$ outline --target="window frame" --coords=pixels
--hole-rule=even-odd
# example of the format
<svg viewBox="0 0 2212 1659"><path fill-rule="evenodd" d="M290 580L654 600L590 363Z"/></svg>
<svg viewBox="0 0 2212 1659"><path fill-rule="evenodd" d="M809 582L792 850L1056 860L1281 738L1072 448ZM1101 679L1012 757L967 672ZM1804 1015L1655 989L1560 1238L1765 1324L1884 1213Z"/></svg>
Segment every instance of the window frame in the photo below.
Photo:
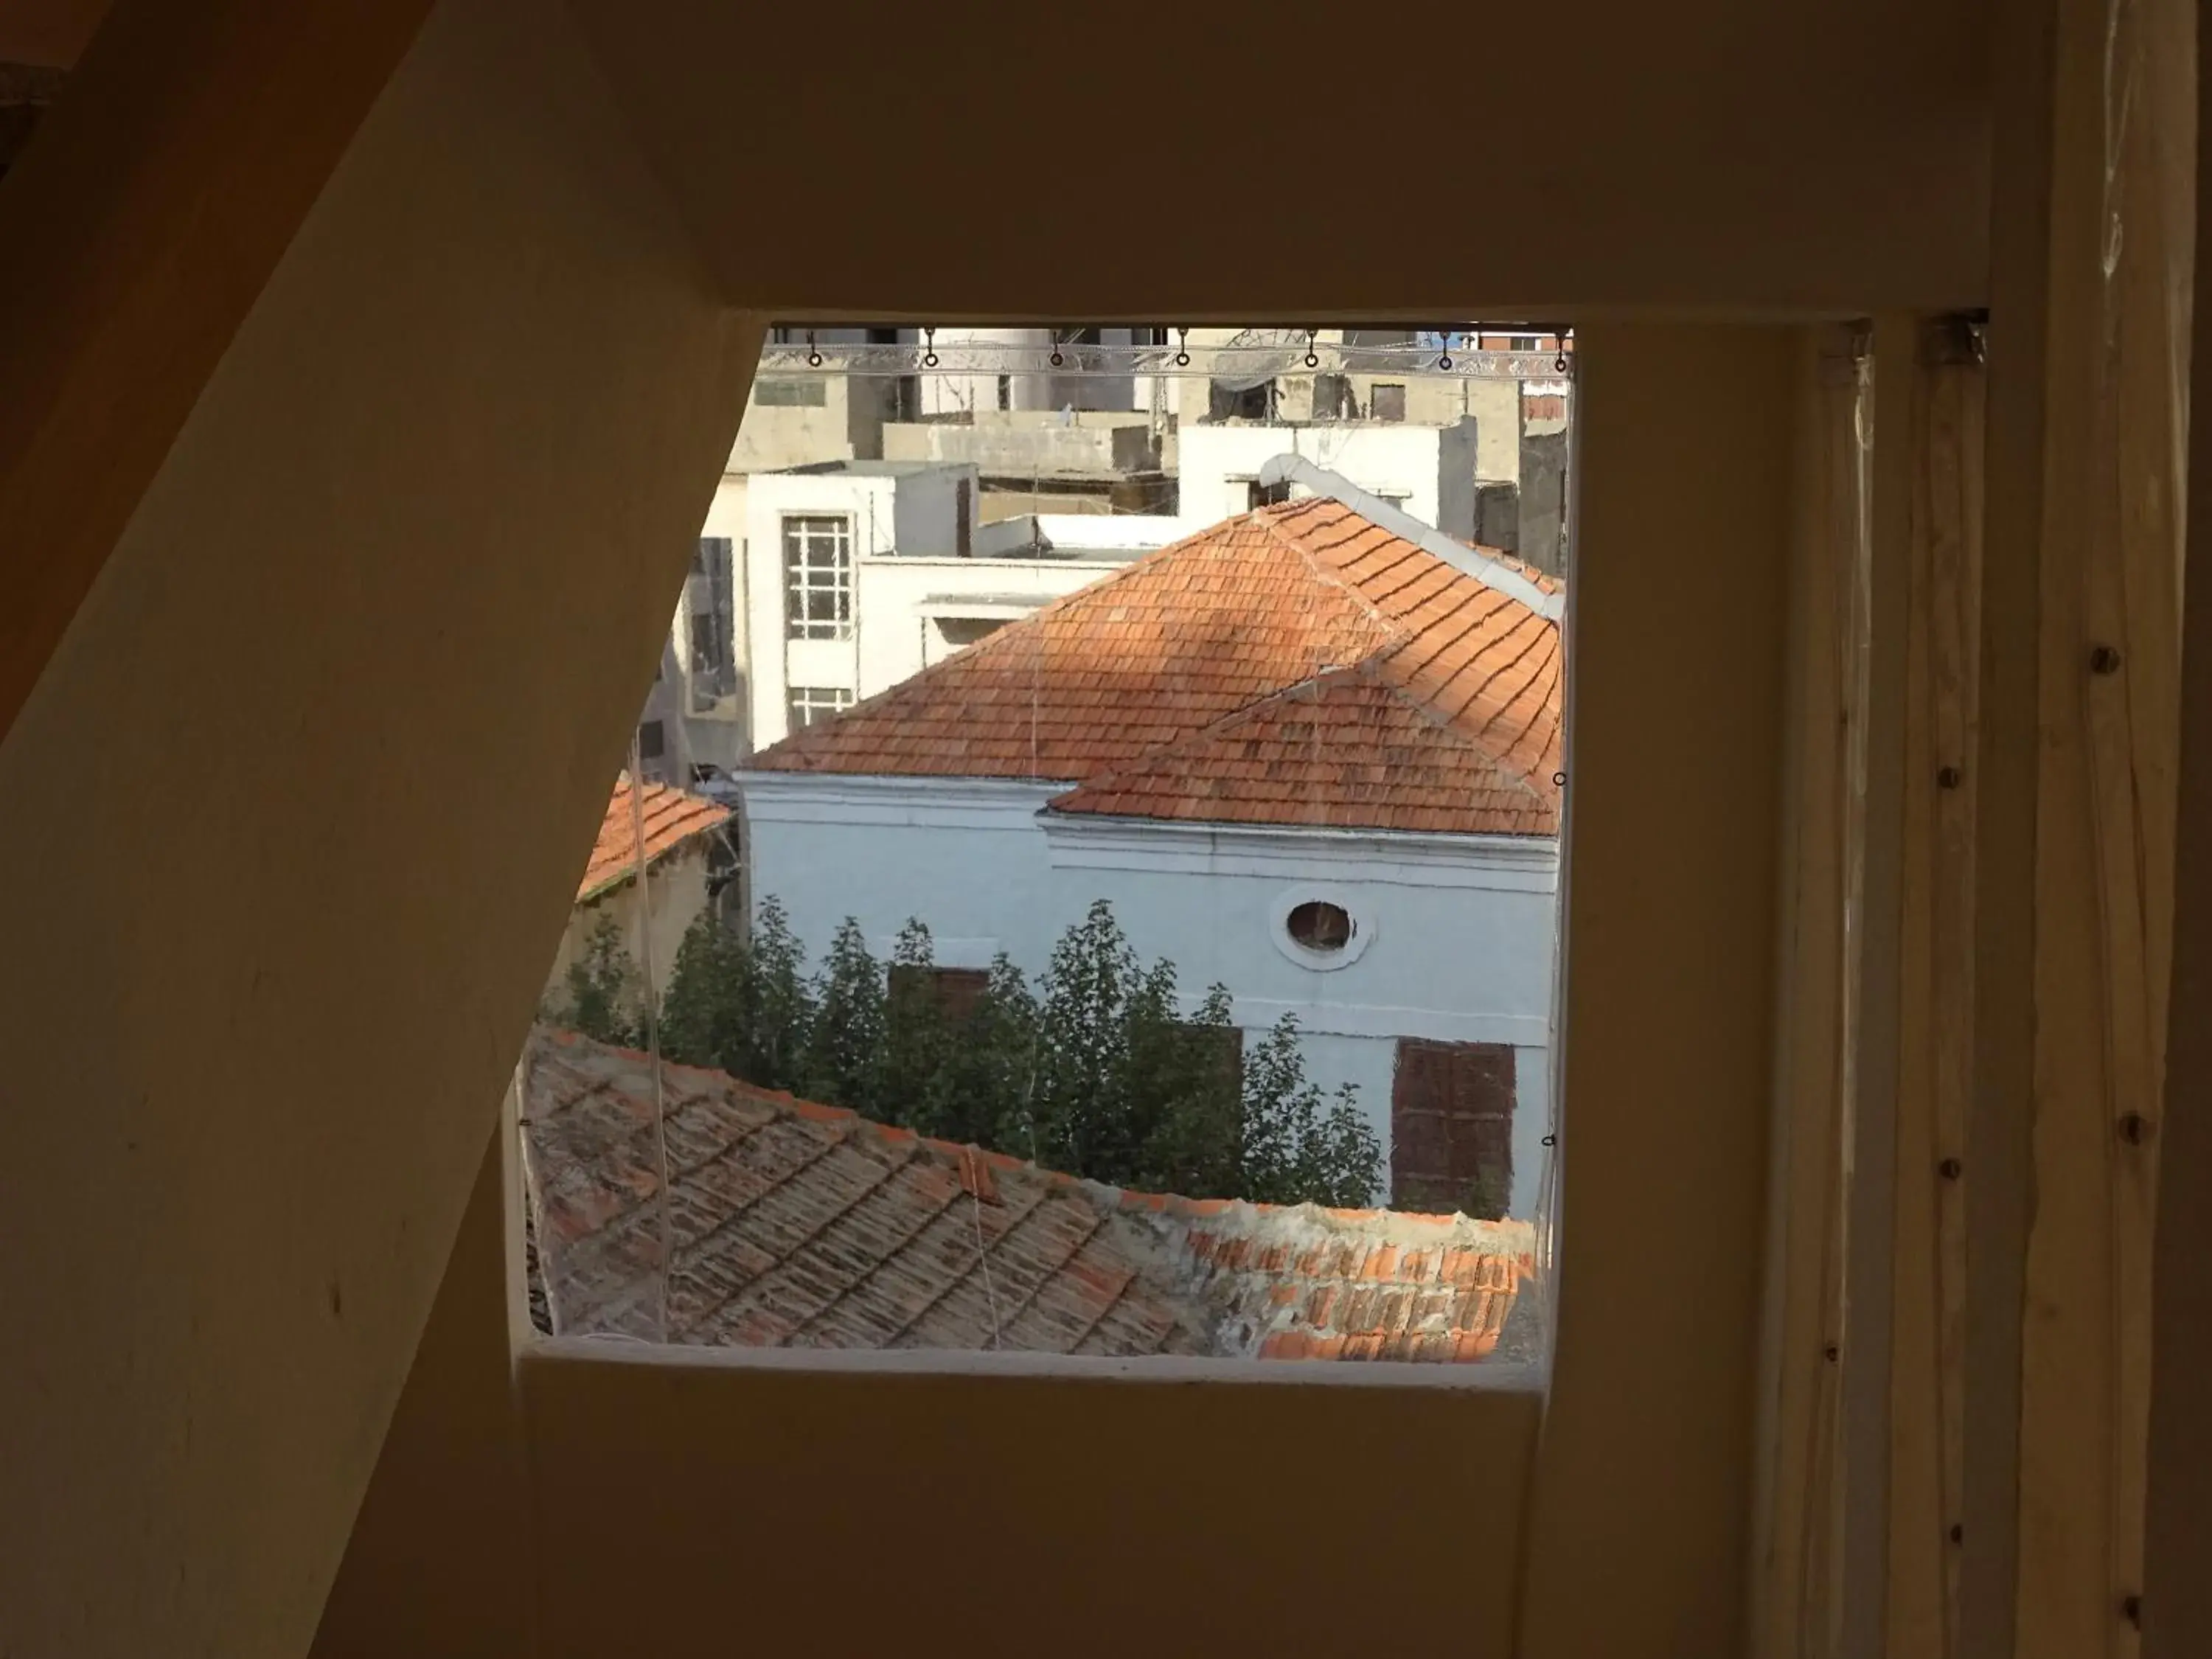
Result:
<svg viewBox="0 0 2212 1659"><path fill-rule="evenodd" d="M832 718L852 707L857 697L850 688L808 685L787 685L785 706L787 732L795 732Z"/></svg>
<svg viewBox="0 0 2212 1659"><path fill-rule="evenodd" d="M849 641L854 637L855 583L854 568L853 525L850 514L793 513L779 515L785 641ZM832 615L825 619L804 614L813 595L828 594ZM820 565L817 538L828 540L828 562ZM811 579L826 573L826 581Z"/></svg>

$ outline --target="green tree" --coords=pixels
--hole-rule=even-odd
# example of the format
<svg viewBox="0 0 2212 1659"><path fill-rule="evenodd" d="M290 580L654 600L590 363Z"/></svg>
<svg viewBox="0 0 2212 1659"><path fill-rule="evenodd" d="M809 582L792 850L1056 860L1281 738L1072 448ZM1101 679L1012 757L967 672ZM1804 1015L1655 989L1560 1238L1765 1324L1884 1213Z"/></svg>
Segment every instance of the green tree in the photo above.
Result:
<svg viewBox="0 0 2212 1659"><path fill-rule="evenodd" d="M933 945L928 928L917 918L908 918L895 944L884 1003L884 1033L878 1087L878 1116L933 1136L945 1133L945 1077L951 1058L951 1036L934 973Z"/></svg>
<svg viewBox="0 0 2212 1659"><path fill-rule="evenodd" d="M1039 1157L1030 1108L1036 1069L1038 1009L1025 977L1002 951L991 963L986 986L964 1020L951 1024L945 1061L933 1081L929 1112L933 1133L962 1144L973 1144L1035 1160Z"/></svg>
<svg viewBox="0 0 2212 1659"><path fill-rule="evenodd" d="M1029 1128L1041 1163L1110 1182L1124 1176L1115 1154L1126 1138L1121 1121L1127 1115L1123 1065L1128 997L1139 979L1138 961L1106 900L1094 901L1083 921L1071 926L1055 945L1038 986L1035 1082L1028 1108Z"/></svg>
<svg viewBox="0 0 2212 1659"><path fill-rule="evenodd" d="M742 939L711 912L703 912L689 926L678 950L660 1012L659 1033L663 1054L681 1064L717 1067L750 1079L746 1061L755 999L750 955Z"/></svg>
<svg viewBox="0 0 2212 1659"><path fill-rule="evenodd" d="M902 927L886 976L852 917L842 923L812 985L803 976L804 953L776 901L766 898L749 940L708 917L694 923L679 949L661 1015L662 1046L672 1060L716 1066L763 1086L787 1089L946 1139L975 1144L1113 1184L1196 1196L1361 1206L1372 1201L1381 1175L1382 1151L1348 1085L1328 1103L1306 1076L1295 1018L1287 1015L1244 1056L1227 988L1215 984L1194 1012L1183 1013L1175 965L1163 959L1145 969L1103 900L1062 936L1033 989L1003 952L994 959L984 990L957 1021L941 1002L930 931L917 917ZM589 1034L634 1042L637 1008L632 970L610 923L569 975Z"/></svg>
<svg viewBox="0 0 2212 1659"><path fill-rule="evenodd" d="M1355 1089L1343 1085L1325 1110L1320 1089L1306 1077L1295 1014L1287 1012L1245 1058L1243 1103L1243 1142L1238 1194L1256 1201L1291 1204L1303 1201L1348 1208L1371 1205L1381 1177L1382 1152L1379 1139L1358 1110Z"/></svg>
<svg viewBox="0 0 2212 1659"><path fill-rule="evenodd" d="M1179 1018L1170 1000L1162 1010L1153 998L1158 989L1172 989L1172 969L1164 962L1148 979L1148 994L1133 1000L1128 1045L1129 1097L1148 1117L1132 1178L1142 1188L1203 1197L1239 1196L1243 1130L1240 1033L1231 1022L1231 1000L1225 987L1214 985L1193 1016Z"/></svg>
<svg viewBox="0 0 2212 1659"><path fill-rule="evenodd" d="M661 1008L660 1031L663 1053L682 1063L715 1066L762 1086L789 1090L799 1085L813 1003L801 974L803 955L774 901L768 900L751 940L710 913L693 921L679 946Z"/></svg>
<svg viewBox="0 0 2212 1659"><path fill-rule="evenodd" d="M856 918L848 916L838 927L815 983L814 1010L805 1051L805 1095L881 1119L884 1115L881 1092L885 1025L885 998L883 970L869 950Z"/></svg>
<svg viewBox="0 0 2212 1659"><path fill-rule="evenodd" d="M555 1021L592 1039L623 1047L635 1047L641 1039L643 992L635 965L626 947L621 928L611 915L600 914L586 939L583 951L570 963L564 978L565 998L556 1001L552 1011Z"/></svg>
<svg viewBox="0 0 2212 1659"><path fill-rule="evenodd" d="M760 901L748 946L752 998L742 1076L764 1087L798 1092L804 1082L815 1008L805 975L805 951L793 933L779 900L770 894Z"/></svg>

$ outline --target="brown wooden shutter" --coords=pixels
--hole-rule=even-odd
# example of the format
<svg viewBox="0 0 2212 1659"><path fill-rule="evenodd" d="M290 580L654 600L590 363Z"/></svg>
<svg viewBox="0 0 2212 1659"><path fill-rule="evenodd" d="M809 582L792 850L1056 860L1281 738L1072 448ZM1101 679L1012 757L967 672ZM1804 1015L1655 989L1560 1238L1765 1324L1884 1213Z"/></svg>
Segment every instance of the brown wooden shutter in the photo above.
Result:
<svg viewBox="0 0 2212 1659"><path fill-rule="evenodd" d="M939 968L934 970L936 996L947 1023L956 1027L963 1026L970 1019L988 984L988 973L981 969Z"/></svg>
<svg viewBox="0 0 2212 1659"><path fill-rule="evenodd" d="M1423 1039L1401 1038L1393 1087L1391 1154L1393 1206L1403 1209L1443 1212L1459 1210L1494 1218L1502 1214L1511 1191L1511 1131L1516 1094L1514 1049L1510 1045L1450 1043Z"/></svg>

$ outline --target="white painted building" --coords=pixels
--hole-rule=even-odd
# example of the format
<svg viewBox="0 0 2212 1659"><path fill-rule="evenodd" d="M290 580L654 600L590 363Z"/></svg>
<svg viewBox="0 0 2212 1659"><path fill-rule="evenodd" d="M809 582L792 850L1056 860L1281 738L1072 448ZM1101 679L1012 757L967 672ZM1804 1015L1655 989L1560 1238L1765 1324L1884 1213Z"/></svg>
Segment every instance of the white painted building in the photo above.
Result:
<svg viewBox="0 0 2212 1659"><path fill-rule="evenodd" d="M1181 519L1093 515L1024 517L983 526L973 521L977 475L974 466L910 462L852 462L753 476L746 487L744 530L736 550L745 626L750 736L757 747L890 688L946 656L1188 531Z"/></svg>
<svg viewBox="0 0 2212 1659"><path fill-rule="evenodd" d="M1201 520L1218 520L1249 510L1262 501L1261 471L1271 459L1287 454L1305 459L1443 533L1460 540L1474 540L1478 422L1466 418L1443 426L1390 422L1250 423L1240 422L1184 425L1179 433L1180 514Z"/></svg>
<svg viewBox="0 0 2212 1659"><path fill-rule="evenodd" d="M1534 1213L1548 1133L1562 670L1555 590L1401 519L1413 541L1320 500L1284 504L1212 527L918 675L865 707L810 727L758 755L742 776L751 892L776 897L816 953L849 915L884 954L908 916L930 925L942 968L979 969L1001 950L1030 974L1095 899L1109 900L1137 951L1175 962L1187 997L1224 983L1248 1042L1287 1012L1298 1015L1310 1074L1327 1089L1350 1081L1390 1152L1396 1198L1449 1207L1479 1172L1503 1179L1513 1216Z"/></svg>
<svg viewBox="0 0 2212 1659"><path fill-rule="evenodd" d="M940 326L922 342L951 356L965 348L987 346L999 360L994 372L921 372L919 407L925 416L1063 409L1083 410L1151 410L1157 405L1165 416L1165 386L1150 375L1079 374L1076 354L1084 344L1124 346L1156 341L1156 333L1124 327L1079 330L1060 328L984 328ZM1051 362L1056 348L1062 354L1060 365Z"/></svg>

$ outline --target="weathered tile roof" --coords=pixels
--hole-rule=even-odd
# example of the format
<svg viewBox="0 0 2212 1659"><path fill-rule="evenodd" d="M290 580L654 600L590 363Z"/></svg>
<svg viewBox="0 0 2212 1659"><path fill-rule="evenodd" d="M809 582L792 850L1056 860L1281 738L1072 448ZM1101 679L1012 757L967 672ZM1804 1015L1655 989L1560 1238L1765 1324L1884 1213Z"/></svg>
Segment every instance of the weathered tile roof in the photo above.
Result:
<svg viewBox="0 0 2212 1659"><path fill-rule="evenodd" d="M1170 546L1049 606L830 720L809 726L752 757L758 770L1091 780L1128 772L1261 702L1337 670L1357 666L1436 716L1430 725L1400 729L1407 742L1438 745L1432 768L1449 774L1462 763L1442 745L1451 734L1471 741L1525 787L1500 820L1479 812L1462 821L1494 833L1554 833L1564 684L1559 628L1524 605L1326 497L1259 509ZM1236 811L1244 796L1194 772L1190 792L1172 800L1164 787L1146 796L1152 815L1188 817L1211 801L1210 817ZM1362 824L1358 779L1347 779L1314 805L1336 823ZM1235 757L1235 746L1197 745L1183 756L1187 767L1210 767ZM1305 771L1298 780L1310 790L1329 787L1331 774ZM1532 820L1528 793L1546 805Z"/></svg>
<svg viewBox="0 0 2212 1659"><path fill-rule="evenodd" d="M729 807L671 787L648 782L643 787L641 799L647 864L656 862L690 838L724 823L731 816ZM578 888L576 902L581 903L630 878L635 871L638 843L630 780L626 773L619 777L608 803L597 840Z"/></svg>
<svg viewBox="0 0 2212 1659"><path fill-rule="evenodd" d="M1261 701L1124 769L1095 777L1049 803L1050 811L1169 819L1370 828L1433 833L1549 835L1557 833L1556 798L1379 673L1371 663L1322 675Z"/></svg>
<svg viewBox="0 0 2212 1659"><path fill-rule="evenodd" d="M905 1132L694 1067L664 1068L668 1202L663 1206L647 1058L540 1027L526 1058L523 1146L537 1259L552 1328L558 1333L660 1337L662 1228L668 1233L667 1340L681 1343L805 1347L997 1349L1097 1355L1474 1360L1492 1353L1534 1255L1527 1223L1202 1200L1129 1193Z"/></svg>

